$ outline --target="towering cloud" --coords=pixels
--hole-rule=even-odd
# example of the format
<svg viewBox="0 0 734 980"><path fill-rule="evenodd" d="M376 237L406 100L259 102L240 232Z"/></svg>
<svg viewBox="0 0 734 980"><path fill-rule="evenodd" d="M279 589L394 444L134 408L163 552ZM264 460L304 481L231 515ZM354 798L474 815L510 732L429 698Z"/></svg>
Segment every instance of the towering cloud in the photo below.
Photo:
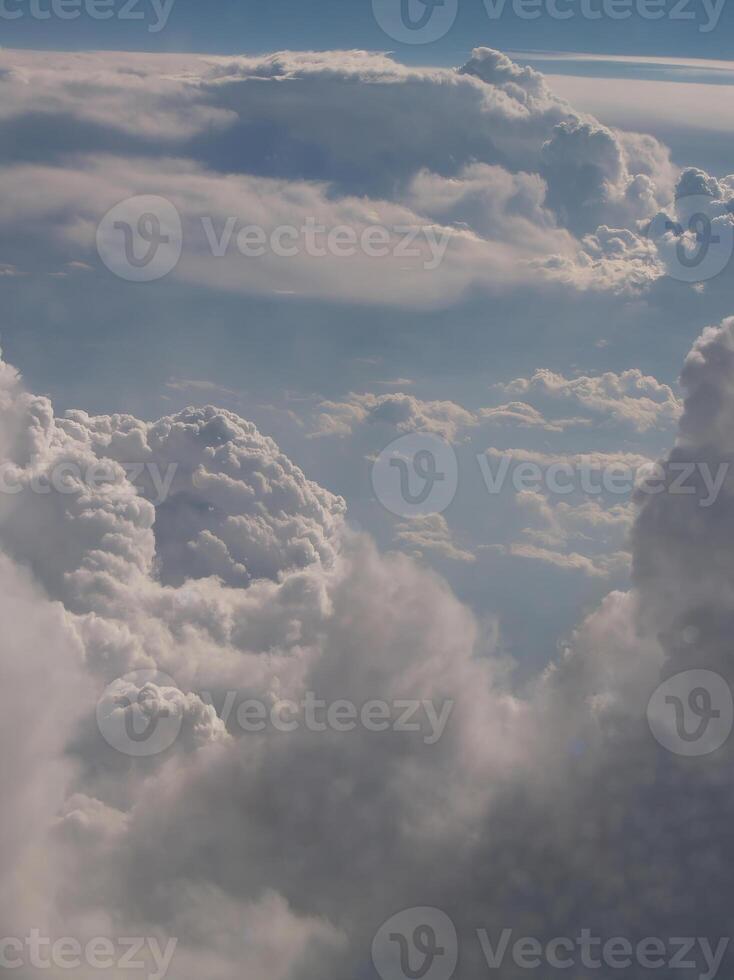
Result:
<svg viewBox="0 0 734 980"><path fill-rule="evenodd" d="M4 476L19 492L2 497L3 603L13 610L4 645L3 732L18 747L6 777L15 788L4 832L5 933L41 926L53 934L177 936L171 978L232 977L245 965L251 977L311 978L365 971L372 936L382 921L402 907L435 905L450 913L463 942L457 977L471 977L484 968L477 927L548 939L590 929L596 936L703 936L715 944L728 930L730 749L692 760L672 755L653 738L645 719L646 703L661 679L682 670L706 668L731 681L732 571L725 544L734 498L729 479L715 506L702 511L695 496L647 496L633 532L635 581L630 594L612 593L579 629L562 655L522 694L512 691L501 658L482 655L479 625L439 578L404 557L380 555L368 539L345 531L342 502L311 482L248 422L212 408L145 423L127 416L92 417L77 411L57 419L48 400L27 395L12 368L2 367ZM453 703L445 726L425 732L296 729L247 732L223 711L228 689L270 705L302 701L311 692L324 702L416 699L437 706ZM682 373L688 396L671 460L732 462L734 319L698 340ZM119 753L99 725L125 696L132 705L142 690L144 710L167 705L181 730L166 750L147 758ZM130 465L137 461L177 467L165 500L131 482ZM43 493L57 467L85 475L96 461L107 479ZM165 671L164 681L116 680L140 669ZM501 975L522 974L508 961Z"/></svg>
<svg viewBox="0 0 734 980"><path fill-rule="evenodd" d="M488 48L477 48L463 69L407 68L387 56L360 52L285 52L264 57L157 56L0 52L0 173L7 191L0 208L0 238L12 241L4 267L16 277L41 255L50 272L66 276L103 269L96 254L95 231L104 215L121 201L147 194L165 198L180 214L184 254L168 268L176 280L239 293L274 294L425 309L447 306L477 291L547 290L558 281L582 290L620 291L645 288L663 275L671 243L660 228L662 258L641 227L673 204L677 173L667 149L652 137L609 129L553 94L542 75Z"/></svg>

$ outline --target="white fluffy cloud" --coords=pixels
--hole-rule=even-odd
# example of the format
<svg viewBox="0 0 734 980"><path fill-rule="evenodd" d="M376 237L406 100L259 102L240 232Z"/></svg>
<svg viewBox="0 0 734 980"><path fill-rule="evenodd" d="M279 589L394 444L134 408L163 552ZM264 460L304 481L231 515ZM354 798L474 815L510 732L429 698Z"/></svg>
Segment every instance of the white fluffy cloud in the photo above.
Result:
<svg viewBox="0 0 734 980"><path fill-rule="evenodd" d="M567 378L548 369L539 369L529 378L519 378L499 387L507 394L534 397L543 404L569 404L575 408L585 410L600 423L626 424L641 433L655 426L670 425L676 421L681 411L680 402L669 385L664 384L634 368L620 373L606 372L599 376L580 376L576 378Z"/></svg>
<svg viewBox="0 0 734 980"><path fill-rule="evenodd" d="M456 544L452 537L451 531L444 517L440 513L412 518L398 525L396 531L396 541L409 553L418 558L422 557L426 552L456 561L473 562L477 559L475 553Z"/></svg>
<svg viewBox="0 0 734 980"><path fill-rule="evenodd" d="M536 428L550 432L560 432L572 427L589 425L591 420L581 418L559 419L548 419L536 408L524 401L514 401L496 407L481 409L481 418L492 425L510 425L530 429Z"/></svg>
<svg viewBox="0 0 734 980"><path fill-rule="evenodd" d="M556 433L599 426L629 428L639 433L672 425L680 415L680 402L671 387L636 369L593 376L566 377L548 369L539 369L529 378L519 378L507 383L499 383L493 387L504 394L522 396L522 400L471 410L450 401L429 401L401 392L388 394L352 393L343 401L322 401L318 407L313 436L348 435L365 423L384 423L401 432L423 431L432 432L449 441L456 441L467 432L480 426L503 426ZM555 417L559 408L567 406L580 414L570 417Z"/></svg>
<svg viewBox="0 0 734 980"><path fill-rule="evenodd" d="M43 925L84 936L103 925L180 937L170 976L190 980L204 968L223 980L247 963L254 977L311 977L359 970L379 922L401 907L425 904L445 907L464 934L499 923L536 936L570 935L599 923L616 935L726 935L729 855L720 798L727 792L729 751L691 769L656 745L643 721L646 701L664 671L702 665L728 676L732 566L722 545L730 519L731 487L704 513L690 496L649 497L633 532L636 584L630 595L612 594L522 698L510 692L502 659L478 656L479 625L439 578L402 556L380 556L368 541L343 532L340 502L307 482L252 426L225 413L188 414L150 424L123 417L55 419L48 401L27 396L11 368L2 368L3 453L22 473L73 454L127 461L138 451L179 462L183 473L168 499L200 500L206 511L257 513L274 531L262 541L251 523L244 534L272 556L270 564L254 564L247 583L193 564L184 583L167 585L161 578L172 543L200 533L196 521L162 521L120 468L111 484L73 495L33 493L27 486L2 512L0 542L47 585L50 600L5 558L6 588L18 625L4 654L13 670L4 717L14 732L34 706L44 725L24 735L14 797L6 920L14 929ZM451 721L435 746L412 735L297 731L247 735L214 722L200 695L208 691L216 705L228 686L272 702L311 690L327 700L412 697L455 702ZM105 745L94 725L96 701L109 683L132 668L161 668L175 678L193 735L152 760L127 760ZM730 458L734 320L704 334L690 355L683 376L689 395L673 457ZM599 574L579 556L528 543L514 553ZM26 878L24 902L16 902L18 874L31 874L21 842L48 851L42 876ZM311 537L307 563L282 549L281 522ZM415 546L447 545L441 521L404 529ZM458 976L476 975L480 950L467 947ZM39 710L39 684L47 685L53 712ZM677 819L684 798L695 808L691 819ZM201 489L189 477L199 467L209 475ZM26 653L38 658L40 670L26 670ZM15 522L26 509L22 535ZM622 512L607 517L626 525Z"/></svg>
<svg viewBox="0 0 734 980"><path fill-rule="evenodd" d="M478 291L504 292L529 286L543 291L558 283L584 290L620 291L646 288L666 272L654 242L639 234L639 225L673 202L676 174L666 149L650 136L609 130L552 94L541 75L488 48L478 48L462 70L407 68L386 56L361 52L282 53L265 57L236 58L0 52L0 137L0 172L7 191L0 207L0 235L16 241L3 268L27 273L27 255L43 254L50 275L103 274L95 248L95 228L105 213L120 201L140 195L162 195L178 209L183 223L183 255L171 275L183 282L245 294L283 295L423 309L447 306ZM388 255L343 244L313 249L285 234L286 256L269 237L283 227L302 229L309 220L329 232L347 227L358 241L375 225L388 231ZM268 239L264 254L242 256L236 245L239 232L250 225L262 228ZM409 244L398 228L417 230ZM319 99L318 120L306 109Z"/></svg>
<svg viewBox="0 0 734 980"><path fill-rule="evenodd" d="M383 422L401 432L425 431L434 433L449 441L457 439L462 431L478 424L480 416L451 401L424 401L412 395L399 392L387 395L376 395L371 393L353 394L344 402L325 401L320 403L314 435L349 435L358 424Z"/></svg>

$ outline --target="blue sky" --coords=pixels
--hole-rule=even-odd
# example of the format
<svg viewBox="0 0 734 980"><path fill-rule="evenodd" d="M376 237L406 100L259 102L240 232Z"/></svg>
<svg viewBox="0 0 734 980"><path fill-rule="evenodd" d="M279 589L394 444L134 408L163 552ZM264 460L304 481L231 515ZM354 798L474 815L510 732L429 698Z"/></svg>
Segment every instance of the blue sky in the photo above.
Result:
<svg viewBox="0 0 734 980"><path fill-rule="evenodd" d="M377 26L369 0L272 0L266 3L249 0L175 0L166 29L153 35L136 22L96 21L86 18L66 22L23 19L0 22L0 41L6 46L76 50L95 47L120 50L195 51L218 53L258 53L285 48L317 50L360 47L371 50L394 50L402 61L444 65L460 65L474 46L486 45L506 50L580 52L632 55L725 59L731 55L731 41L734 31L734 6L727 0L713 30L700 31L711 19L703 10L703 0L670 1L666 7L677 19L646 20L631 7L629 19L593 21L580 16L557 21L546 12L536 19L522 19L508 4L499 16L490 18L481 0L459 0L457 16L452 28L440 40L418 45L402 43L388 36ZM13 12L31 0L7 0L6 8ZM578 9L578 0L571 4L561 0L559 10ZM134 13L142 12L147 4L141 0ZM601 5L593 0L592 10Z"/></svg>

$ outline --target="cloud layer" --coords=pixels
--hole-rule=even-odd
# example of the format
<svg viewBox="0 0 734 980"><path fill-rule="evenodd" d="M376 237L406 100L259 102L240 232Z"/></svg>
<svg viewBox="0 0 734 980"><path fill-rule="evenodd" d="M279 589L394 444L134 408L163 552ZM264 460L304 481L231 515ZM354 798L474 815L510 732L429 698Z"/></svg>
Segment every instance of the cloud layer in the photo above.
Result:
<svg viewBox="0 0 734 980"><path fill-rule="evenodd" d="M691 762L669 754L654 741L643 719L647 701L662 676L701 666L731 679L729 641L732 598L725 540L733 491L728 481L717 505L703 512L693 497L655 496L644 502L633 532L635 585L629 594L612 593L578 630L560 657L522 694L512 690L502 657L480 650L480 626L441 579L403 556L379 554L369 540L345 531L342 502L312 483L248 422L213 408L146 423L120 416L94 418L77 411L57 419L48 400L28 395L12 368L2 367L3 445L22 491L2 500L3 600L14 607L6 654L13 672L3 690L2 723L18 745L5 841L5 931L34 925L85 937L104 930L179 937L171 977L231 977L246 966L251 977L309 978L366 971L372 935L384 919L403 907L434 904L449 912L465 941L456 976L473 977L483 961L471 934L481 927L543 937L574 936L581 927L624 936L726 935L729 901L727 811L731 750ZM327 701L413 698L454 702L452 719L435 745L409 733L281 731L246 734L212 714L230 688L272 703L314 692ZM734 319L706 332L691 351L682 378L688 394L673 458L732 459ZM97 699L124 673L153 667L175 678L176 689L153 688L180 712L182 734L168 750L146 760L123 756L106 743L96 725ZM27 481L59 463L80 458L109 462L108 481L67 494L34 492ZM167 501L154 507L147 487L134 488L122 465L135 457L179 464ZM448 548L443 523L433 520L401 530L412 548ZM562 515L547 516L561 534ZM36 867L40 847L49 858Z"/></svg>
<svg viewBox="0 0 734 980"><path fill-rule="evenodd" d="M393 521L385 548L349 524L346 501L240 413L212 405L185 408L149 422L128 414L58 413L49 398L30 393L14 367L0 360L0 605L5 626L0 714L6 794L0 856L0 935L177 937L171 980L376 978L369 951L380 924L403 908L437 906L451 916L462 941L456 980L473 980L487 968L475 930L537 936L705 937L713 946L730 931L731 745L699 760L672 755L654 739L645 718L649 698L661 681L688 669L715 671L730 685L734 570L728 544L734 500L731 474L711 507L700 507L702 493L567 502L530 489L516 494L514 518L495 517L496 542L454 512ZM0 274L4 286L48 275L110 284L95 247L98 222L119 201L139 194L165 197L181 215L185 249L168 282L235 297L274 296L371 307L376 331L383 311L451 309L462 300L508 300L508 326L531 294L543 311L553 297L616 302L622 318L666 276L678 279L700 243L691 222L702 215L721 240L734 233L734 180L672 166L667 148L649 136L610 129L553 94L542 75L481 47L457 70L404 67L388 56L360 52L292 53L237 58L0 52ZM307 399L296 417L300 440L316 454L347 445L352 470L400 434L429 433L492 462L639 467L655 454L654 439L676 435L669 464L734 464L734 318L707 329L691 349L681 377L686 397L639 368L521 367L471 400L397 377L393 392L355 390ZM611 592L560 645L548 640L542 671L521 678L508 658L491 613L478 617L430 564L467 576L504 578L493 557L524 569L510 584L524 619L558 593L536 599L521 579L531 565L555 577L576 574L606 587L632 567L629 592ZM450 706L435 740L422 729L244 728L237 709L248 700L285 715L312 695L326 704ZM389 228L389 255L243 254L229 247L244 226L301 228L312 219L325 228ZM175 737L157 754L122 752L111 734L166 720ZM187 373L165 391L217 399L238 393ZM406 225L422 231L416 256L393 247ZM526 975L507 961L501 980ZM449 235L440 263L431 247Z"/></svg>
<svg viewBox="0 0 734 980"><path fill-rule="evenodd" d="M529 286L544 292L561 283L583 291L640 292L666 273L665 262L641 225L672 204L678 175L666 148L651 136L611 130L554 95L541 75L490 49L478 48L460 70L407 68L386 56L361 52L283 53L257 58L0 52L1 135L0 166L8 192L0 209L0 242L22 228L2 268L28 273L29 255L41 250L49 275L105 274L96 255L95 230L103 216L118 202L143 195L161 196L178 210L183 228L183 255L171 275L181 281L237 293L292 296L423 309L441 308L475 293L504 293ZM260 250L238 248L240 233L255 226L267 244ZM385 232L384 249L363 244L375 226ZM320 244L309 246L308 223L323 228ZM318 120L308 110L316 99L321 109ZM358 246L345 247L345 227Z"/></svg>

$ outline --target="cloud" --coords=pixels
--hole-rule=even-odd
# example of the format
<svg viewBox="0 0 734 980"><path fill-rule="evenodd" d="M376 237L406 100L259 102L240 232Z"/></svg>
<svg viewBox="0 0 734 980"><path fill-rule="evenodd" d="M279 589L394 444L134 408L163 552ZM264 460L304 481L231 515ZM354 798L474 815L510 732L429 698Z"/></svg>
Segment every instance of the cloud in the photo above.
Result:
<svg viewBox="0 0 734 980"><path fill-rule="evenodd" d="M725 272L729 266L734 252L734 175L720 180L697 168L687 168L681 175L676 187L675 199L665 211L659 212L646 229L648 238L654 242L661 260L672 277L682 281L696 284L701 288L705 282Z"/></svg>
<svg viewBox="0 0 734 980"><path fill-rule="evenodd" d="M584 236L580 247L573 256L554 255L544 260L536 260L533 265L550 281L558 281L576 289L636 296L665 274L665 264L655 243L651 238L623 228L611 228L601 224L594 233Z"/></svg>
<svg viewBox="0 0 734 980"><path fill-rule="evenodd" d="M580 376L576 378L567 378L548 369L539 369L529 378L519 378L507 384L497 386L506 393L532 397L551 404L564 403L588 411L598 423L627 424L640 433L655 427L675 423L681 412L680 402L670 387L634 368L620 373L606 372L599 376Z"/></svg>
<svg viewBox="0 0 734 980"><path fill-rule="evenodd" d="M597 499L590 499L580 503L570 503L563 500L557 501L537 491L523 491L517 494L517 502L526 519L530 519L534 525L524 527L521 534L526 540L510 545L510 553L552 562L562 567L579 567L593 575L606 575L627 570L631 557L625 549L627 538L636 514L634 505L629 503L606 506Z"/></svg>
<svg viewBox="0 0 734 980"><path fill-rule="evenodd" d="M639 225L671 203L677 175L666 148L651 136L609 130L553 94L540 73L517 66L498 51L478 47L462 69L410 68L385 55L362 52L284 52L261 57L224 58L184 55L0 52L2 110L0 114L0 173L8 191L0 208L0 236L12 244L8 264L23 268L20 256L42 256L51 273L89 266L105 277L96 254L95 229L108 210L127 198L150 194L168 199L182 215L184 254L170 274L177 281L229 292L426 309L444 308L481 292L504 293L529 287L545 292L559 283L581 290L618 291L646 289L664 274L654 243L639 235ZM308 221L338 236L347 227L359 246L306 246ZM241 254L239 233L254 226L267 238L263 254ZM362 245L364 236L377 226L387 237L387 255ZM309 110L317 97L322 113L317 121Z"/></svg>
<svg viewBox="0 0 734 980"><path fill-rule="evenodd" d="M414 177L407 190L406 201L416 212L427 215L438 222L470 228L485 240L495 242L514 252L518 262L559 250L571 254L575 243L574 237L558 225L555 216L546 203L547 185L539 174L513 173L499 166L472 163L449 179L423 169Z"/></svg>
<svg viewBox="0 0 734 980"><path fill-rule="evenodd" d="M714 507L702 511L692 496L649 496L633 529L634 587L628 594L611 593L521 694L511 691L505 662L481 647L479 624L441 578L402 555L380 554L369 540L345 531L338 499L312 484L252 425L221 410L192 411L148 424L127 416L55 418L49 401L26 393L13 369L3 365L0 377L2 455L22 474L47 472L52 459L109 459L118 466L111 481L82 495L23 493L1 503L0 542L28 572L3 559L4 595L22 615L8 616L13 671L3 714L12 736L38 702L39 685L53 685L55 711L19 741L21 767L14 782L12 839L45 851L44 875L24 877L22 898L17 875L30 869L13 846L4 919L17 931L31 925L83 936L104 927L180 938L171 977L188 980L204 969L223 980L248 963L255 978L352 975L366 964L374 931L394 910L423 904L445 908L463 937L504 922L519 935L575 936L582 927L627 936L726 936L730 893L727 797L732 749L693 762L670 754L653 739L645 720L645 705L663 676L696 665L730 676L731 560L726 546L733 493L727 484ZM204 722L231 687L271 704L312 691L325 699L413 698L454 703L450 721L435 745L409 733L266 731L258 736ZM96 701L127 670L157 667L176 679L168 696L191 708L192 738L151 759L128 759L107 746L94 724ZM734 319L703 334L686 362L682 380L688 394L673 458L721 459L734 454ZM248 581L193 563L184 582L167 584L167 555L205 524L216 530L242 506L255 555ZM182 468L169 500L200 500L216 517L158 521L160 508L134 488L119 461L135 451L174 461ZM625 556L597 559L529 543L512 546L514 556L601 577ZM457 977L476 976L482 964L480 948L466 940ZM410 526L423 543L447 545L441 520ZM584 520L624 523L624 515L587 508ZM306 563L289 550L305 534L313 547ZM265 544L249 519L255 512L271 530ZM200 468L208 475L202 488L190 480ZM661 394L644 378L641 390Z"/></svg>
<svg viewBox="0 0 734 980"><path fill-rule="evenodd" d="M477 556L472 552L458 547L453 540L451 532L445 519L440 513L421 517L415 517L397 525L395 539L407 553L419 558L427 551L441 557L463 562L474 562Z"/></svg>
<svg viewBox="0 0 734 980"><path fill-rule="evenodd" d="M543 452L519 448L500 449L490 446L486 451L486 455L495 459L508 458L515 462L529 462L544 466L560 464L578 469L583 468L596 471L606 468L618 467L635 470L651 462L650 456L621 451L617 452Z"/></svg>
<svg viewBox="0 0 734 980"><path fill-rule="evenodd" d="M580 418L568 419L547 419L537 409L525 402L516 401L491 408L482 409L480 414L483 420L494 425L514 425L521 428L538 428L551 432L561 432L570 427L589 425L589 420Z"/></svg>
<svg viewBox="0 0 734 980"><path fill-rule="evenodd" d="M577 76L555 74L548 76L548 82L555 91L583 110L606 120L612 125L656 133L664 140L673 130L684 128L700 136L701 131L716 132L729 132L733 121L731 99L728 85L715 85L686 81ZM699 111L703 103L709 107L706 113Z"/></svg>
<svg viewBox="0 0 734 980"><path fill-rule="evenodd" d="M233 413L207 406L201 409L189 409L148 426L128 417L90 417L81 412L71 412L60 425L74 440L122 465L143 461L154 464L157 473L172 475L166 498L156 509L156 549L162 578L167 582L215 574L230 584L247 584L254 578L277 578L286 570L334 560L334 545L344 510L344 502L313 483L279 451L275 443ZM148 494L152 499L156 489L144 474Z"/></svg>
<svg viewBox="0 0 734 980"><path fill-rule="evenodd" d="M434 433L449 441L457 441L463 433L484 425L505 426L556 433L572 429L615 423L642 432L674 422L680 414L680 404L670 387L634 368L619 375L610 371L599 377L583 376L570 380L547 369L540 369L530 378L495 384L495 388L507 394L518 394L540 401L548 414L526 401L514 401L496 406L470 410L451 401L425 400L403 392L387 394L352 393L343 401L321 401L312 436L349 435L358 427L368 423L384 423L401 432L425 431ZM587 417L556 418L550 414L561 402L570 402L575 410L585 412Z"/></svg>
<svg viewBox="0 0 734 980"><path fill-rule="evenodd" d="M61 605L49 601L27 571L3 555L0 559L1 604L5 625L2 656L4 681L0 698L0 734L5 748L0 757L0 775L5 786L13 790L4 794L0 852L0 918L5 929L22 928L34 922L40 908L45 911L53 905L52 891L59 868L51 865L50 854L43 852L53 815L63 803L70 782L75 776L75 766L67 749L95 694L83 666L83 650L71 618Z"/></svg>
<svg viewBox="0 0 734 980"><path fill-rule="evenodd" d="M400 393L381 395L364 393L351 395L345 402L324 401L320 403L315 436L332 435L344 436L352 433L356 426L366 423L384 423L402 432L422 431L435 433L448 441L455 441L463 430L478 425L479 416L451 401L424 401L410 394Z"/></svg>
<svg viewBox="0 0 734 980"><path fill-rule="evenodd" d="M221 396L241 397L241 393L217 384L213 382L201 379L172 378L166 383L166 387L174 391L186 392L186 391L195 393L204 392Z"/></svg>
<svg viewBox="0 0 734 980"><path fill-rule="evenodd" d="M542 547L529 543L513 543L505 550L510 556L544 562L563 570L580 571L592 577L606 577L611 574L622 571L629 565L629 555L623 552L607 555L603 555L595 559L578 553L554 550Z"/></svg>
<svg viewBox="0 0 734 980"><path fill-rule="evenodd" d="M629 937L726 936L730 930L730 745L709 759L683 760L662 749L649 732L644 709L661 679L689 667L715 669L730 683L732 488L727 481L715 505L701 510L695 497L664 494L641 501L634 525L630 506L569 505L526 493L522 540L488 546L557 577L569 571L601 584L627 567L622 540L629 531L634 581L628 594L613 592L559 647L548 643L546 670L519 685L473 615L441 577L403 553L381 553L369 538L347 530L344 500L314 480L247 418L217 407L189 408L154 421L74 410L58 417L50 400L27 392L16 370L0 361L0 460L18 492L0 494L0 607L5 625L0 725L7 746L2 844L2 936L39 928L52 934L178 936L171 979L309 980L366 973L375 930L396 909L425 905L446 908L464 942L457 980L479 976L487 966L472 939L479 927L550 939L586 928ZM93 231L100 214L126 194L158 190L191 214L204 207L220 223L234 208L265 223L319 212L331 221L418 220L454 230L462 249L431 281L359 265L350 277L338 263L250 266L200 264L196 247L177 273L183 282L245 293L304 289L313 297L423 308L465 296L478 285L555 288L568 275L585 288L598 276L612 288L656 278L661 254L638 227L663 207L678 209L665 151L653 141L607 130L552 95L541 76L480 48L463 70L405 68L386 56L359 52L284 54L254 58L0 53L15 65L2 79L4 188L0 219L7 241L21 235L58 269L93 257ZM584 422L646 434L680 425L671 460L734 461L734 320L706 330L685 363L685 410L672 389L638 370L570 378L546 368L501 388L514 401L482 410L406 394L354 394L321 403L317 431L349 435L362 425L433 432L455 441L500 422L545 435ZM229 690L272 707L313 693L327 701L414 700L453 707L441 739L428 745L420 732L246 731L225 710ZM129 711L143 689L124 675L155 668L172 679L147 689L147 705L171 709L183 732L171 749L147 760L124 756L103 739L97 709ZM479 545L435 516L397 525L396 543L477 579ZM537 462L604 465L639 454L511 450ZM702 172L684 174L678 187L704 189L723 219L731 186ZM217 395L205 382L182 379L173 390ZM517 602L525 617L534 599L519 581ZM61 469L68 475L62 491L48 482Z"/></svg>

